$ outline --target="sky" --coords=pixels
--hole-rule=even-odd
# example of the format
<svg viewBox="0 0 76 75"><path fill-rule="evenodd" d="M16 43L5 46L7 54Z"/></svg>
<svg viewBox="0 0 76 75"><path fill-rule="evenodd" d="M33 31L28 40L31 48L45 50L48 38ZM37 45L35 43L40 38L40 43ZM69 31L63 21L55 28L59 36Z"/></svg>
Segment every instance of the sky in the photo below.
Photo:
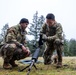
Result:
<svg viewBox="0 0 76 75"><path fill-rule="evenodd" d="M76 5L76 0L0 0L0 32L1 34L1 30L3 26L7 23L8 23L10 27L14 25L18 24L21 18L28 18L31 24L32 22L33 16L36 12L37 10L38 12L38 16L43 15L45 18L48 13L53 13L55 16L56 21L62 25L64 33L66 37L65 38L70 40L71 39L73 38L76 39L76 30L75 32L76 28L76 7L75 9Z"/></svg>

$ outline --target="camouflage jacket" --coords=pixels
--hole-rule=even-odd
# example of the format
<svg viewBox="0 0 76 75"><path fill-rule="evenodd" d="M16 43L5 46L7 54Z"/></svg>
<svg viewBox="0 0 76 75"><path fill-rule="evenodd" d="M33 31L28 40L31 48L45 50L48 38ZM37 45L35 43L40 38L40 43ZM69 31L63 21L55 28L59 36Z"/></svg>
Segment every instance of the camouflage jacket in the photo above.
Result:
<svg viewBox="0 0 76 75"><path fill-rule="evenodd" d="M26 31L22 31L20 24L17 25L12 27L8 29L4 39L4 43L13 43L13 41L16 45L20 46L18 45L23 44L24 46L28 45L26 43L25 37L26 39L25 35L28 33Z"/></svg>
<svg viewBox="0 0 76 75"><path fill-rule="evenodd" d="M63 37L62 34L63 32L61 24L56 22L53 26L49 27L46 23L43 24L41 29L40 32L42 34L46 34L49 38L50 41L50 38L55 39L61 39L62 41Z"/></svg>

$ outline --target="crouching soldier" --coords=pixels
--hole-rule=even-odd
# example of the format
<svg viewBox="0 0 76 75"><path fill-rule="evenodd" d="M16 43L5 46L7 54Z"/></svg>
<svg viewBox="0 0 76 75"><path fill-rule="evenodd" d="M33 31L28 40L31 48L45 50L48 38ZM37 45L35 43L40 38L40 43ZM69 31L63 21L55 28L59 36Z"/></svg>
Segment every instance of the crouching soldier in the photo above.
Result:
<svg viewBox="0 0 76 75"><path fill-rule="evenodd" d="M15 62L15 60L19 60L27 57L30 55L30 51L28 47L27 46L25 37L26 33L27 33L25 29L26 29L29 23L28 19L24 18L22 18L19 23L20 24L18 24L15 26L13 26L8 29L7 28L7 32L5 36L3 46L1 46L0 53L0 54L2 57L4 61L3 64L3 68L8 69L12 68L13 67L17 67L18 66Z"/></svg>
<svg viewBox="0 0 76 75"><path fill-rule="evenodd" d="M61 24L56 22L55 19L55 18L54 14L50 13L48 15L47 13L46 20L46 21L43 25L41 29L40 33L42 36L42 38L45 42L45 47L46 45L45 49L43 59L44 57L44 63L45 65L50 64L51 64L52 60L51 62L51 57L55 49L57 52L58 60L57 67L62 67L62 57L63 43L63 35L62 37L63 30Z"/></svg>

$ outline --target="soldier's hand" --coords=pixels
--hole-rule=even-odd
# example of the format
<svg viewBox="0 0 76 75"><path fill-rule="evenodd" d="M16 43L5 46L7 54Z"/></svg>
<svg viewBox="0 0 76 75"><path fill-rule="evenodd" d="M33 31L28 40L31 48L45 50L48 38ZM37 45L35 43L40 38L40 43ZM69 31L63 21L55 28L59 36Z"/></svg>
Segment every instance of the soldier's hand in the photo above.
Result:
<svg viewBox="0 0 76 75"><path fill-rule="evenodd" d="M45 41L49 41L53 40L53 37L52 36L48 36L48 38L44 33L42 39Z"/></svg>
<svg viewBox="0 0 76 75"><path fill-rule="evenodd" d="M45 42L48 38L44 33L42 36L42 38Z"/></svg>
<svg viewBox="0 0 76 75"><path fill-rule="evenodd" d="M30 51L28 47L22 46L23 53L24 52L25 52L27 57L28 56L30 55Z"/></svg>
<svg viewBox="0 0 76 75"><path fill-rule="evenodd" d="M26 52L27 50L27 49L23 44L22 46L22 50Z"/></svg>
<svg viewBox="0 0 76 75"><path fill-rule="evenodd" d="M27 51L26 57L30 55L31 53L28 47L26 47Z"/></svg>

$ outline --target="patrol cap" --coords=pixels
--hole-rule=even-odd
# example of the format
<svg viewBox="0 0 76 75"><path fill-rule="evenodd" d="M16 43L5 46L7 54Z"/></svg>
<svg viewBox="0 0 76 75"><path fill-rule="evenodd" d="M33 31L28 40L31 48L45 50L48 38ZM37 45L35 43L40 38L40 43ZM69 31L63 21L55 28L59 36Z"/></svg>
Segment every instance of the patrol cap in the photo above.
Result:
<svg viewBox="0 0 76 75"><path fill-rule="evenodd" d="M23 17L20 21L20 25L22 23L29 23L28 19L24 18Z"/></svg>
<svg viewBox="0 0 76 75"><path fill-rule="evenodd" d="M55 20L55 18L54 14L50 13L46 15L46 19L50 19Z"/></svg>

